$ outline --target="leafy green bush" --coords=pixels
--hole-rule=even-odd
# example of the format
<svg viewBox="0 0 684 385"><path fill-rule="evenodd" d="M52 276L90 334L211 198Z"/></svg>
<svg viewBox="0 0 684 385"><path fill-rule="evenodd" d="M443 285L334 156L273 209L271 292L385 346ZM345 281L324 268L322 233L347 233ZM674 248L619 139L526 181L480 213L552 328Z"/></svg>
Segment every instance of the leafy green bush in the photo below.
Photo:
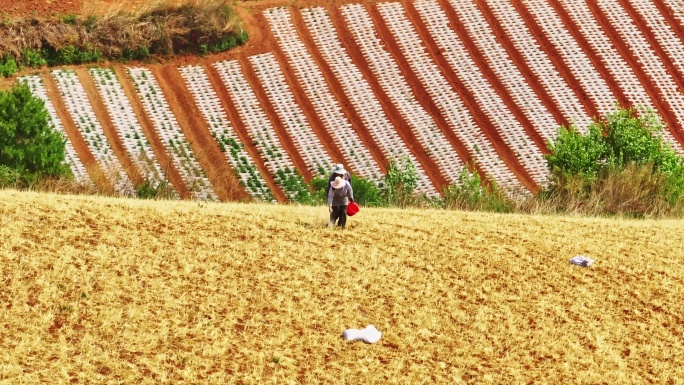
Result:
<svg viewBox="0 0 684 385"><path fill-rule="evenodd" d="M3 183L7 182L8 174L14 182L13 185L30 186L43 177L62 177L71 175L68 166L64 163L65 157L65 139L61 133L53 130L49 120L47 111L42 100L32 95L28 87L22 84L14 87L11 91L0 91L0 166L3 166Z"/></svg>
<svg viewBox="0 0 684 385"><path fill-rule="evenodd" d="M47 62L40 51L38 50L25 49L22 55L21 62L22 66L28 67L35 68L47 65Z"/></svg>
<svg viewBox="0 0 684 385"><path fill-rule="evenodd" d="M550 202L560 211L578 211L596 214L609 214L624 213L636 216L654 213L663 214L663 202L672 209L679 205L684 191L684 161L662 138L663 124L658 115L650 109L637 108L623 109L618 108L590 125L587 133L581 134L572 128L561 128L557 141L548 144L551 152L547 157L552 182L539 196L539 201Z"/></svg>
<svg viewBox="0 0 684 385"><path fill-rule="evenodd" d="M5 55L0 59L0 76L7 77L11 76L18 71L18 67L16 61L13 56Z"/></svg>
<svg viewBox="0 0 684 385"><path fill-rule="evenodd" d="M557 141L548 144L551 153L547 158L552 175L564 175L568 176L581 175L589 179L595 178L601 170L607 167L623 167L631 163L639 165L652 164L655 171L674 172L680 165L681 160L660 135L664 128L662 121L655 112L649 109L631 109L617 109L591 124L586 134L581 134L573 128L561 128Z"/></svg>
<svg viewBox="0 0 684 385"><path fill-rule="evenodd" d="M165 180L159 181L156 183L149 180L145 180L143 184L139 186L136 190L136 194L138 198L145 199L169 199L173 198L173 187Z"/></svg>
<svg viewBox="0 0 684 385"><path fill-rule="evenodd" d="M149 59L150 55L149 48L146 46L141 46L134 49L126 48L122 50L121 58L125 60L132 60L145 61Z"/></svg>
<svg viewBox="0 0 684 385"><path fill-rule="evenodd" d="M46 49L43 51L43 55L49 66L64 65L68 65L90 63L96 62L100 60L101 54L99 50L90 48L89 47L83 48L71 45L67 45L56 50L52 49Z"/></svg>
<svg viewBox="0 0 684 385"><path fill-rule="evenodd" d="M401 160L391 159L389 163L387 172L380 187L380 194L382 199L382 203L389 206L404 208L414 203L416 198L414 194L416 188L418 179L414 164L410 159L406 158Z"/></svg>
<svg viewBox="0 0 684 385"><path fill-rule="evenodd" d="M444 190L444 195L442 199L443 208L476 211L505 212L511 212L514 208L511 202L498 188L495 182L491 182L491 186L487 187L483 186L480 176L477 172L471 173L465 166L458 175L458 184L447 186Z"/></svg>
<svg viewBox="0 0 684 385"><path fill-rule="evenodd" d="M288 197L291 201L302 204L314 204L314 199L302 177L297 170L286 167L285 169L278 170L274 177L277 184L281 186Z"/></svg>
<svg viewBox="0 0 684 385"><path fill-rule="evenodd" d="M373 182L367 179L358 176L352 175L350 181L352 187L355 200L359 205L368 207L379 206L382 202L381 192L377 185Z"/></svg>
<svg viewBox="0 0 684 385"><path fill-rule="evenodd" d="M327 204L327 196L328 198L327 189L328 179L322 176L315 176L311 181L310 185L313 191L313 195L314 203L319 204Z"/></svg>
<svg viewBox="0 0 684 385"><path fill-rule="evenodd" d="M353 191L354 198L357 203L361 205L370 207L374 206L378 206L382 204L382 200L379 188L375 183L367 179L358 176L352 175L350 181ZM319 204L327 204L328 194L328 177L317 176L312 179L311 183L314 199L314 203Z"/></svg>

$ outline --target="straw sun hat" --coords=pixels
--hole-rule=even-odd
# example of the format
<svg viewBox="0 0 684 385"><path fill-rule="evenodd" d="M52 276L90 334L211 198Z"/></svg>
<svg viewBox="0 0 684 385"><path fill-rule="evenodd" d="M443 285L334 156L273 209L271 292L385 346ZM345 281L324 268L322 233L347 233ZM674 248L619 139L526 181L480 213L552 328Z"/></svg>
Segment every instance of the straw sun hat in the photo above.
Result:
<svg viewBox="0 0 684 385"><path fill-rule="evenodd" d="M333 173L336 174L344 175L347 173L342 164L336 164L333 170Z"/></svg>
<svg viewBox="0 0 684 385"><path fill-rule="evenodd" d="M346 183L346 181L341 177L336 177L334 181L332 183L332 187L336 189L342 188Z"/></svg>

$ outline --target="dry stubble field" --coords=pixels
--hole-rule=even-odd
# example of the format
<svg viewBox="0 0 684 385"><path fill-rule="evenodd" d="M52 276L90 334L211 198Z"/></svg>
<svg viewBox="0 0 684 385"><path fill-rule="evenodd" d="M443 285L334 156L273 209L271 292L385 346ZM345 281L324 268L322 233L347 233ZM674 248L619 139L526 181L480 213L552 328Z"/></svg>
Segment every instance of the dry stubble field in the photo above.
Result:
<svg viewBox="0 0 684 385"><path fill-rule="evenodd" d="M325 228L326 208L236 204L200 204L192 202L155 202L0 191L0 267L3 279L0 294L0 383L179 383L345 383L349 384L490 383L636 383L679 384L684 382L683 309L682 303L684 234L681 221L633 221L429 211L363 210L343 233ZM343 341L339 334L346 328L361 328L373 323L384 335L376 345ZM598 260L596 265L588 269L569 265L567 259L581 252Z"/></svg>

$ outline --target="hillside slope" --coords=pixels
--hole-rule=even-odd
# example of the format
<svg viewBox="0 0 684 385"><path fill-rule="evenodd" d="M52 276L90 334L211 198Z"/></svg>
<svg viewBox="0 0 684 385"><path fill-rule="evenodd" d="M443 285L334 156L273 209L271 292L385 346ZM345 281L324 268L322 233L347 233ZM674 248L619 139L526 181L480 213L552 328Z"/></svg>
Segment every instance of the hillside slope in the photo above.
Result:
<svg viewBox="0 0 684 385"><path fill-rule="evenodd" d="M554 139L559 126L571 124L584 131L595 117L609 112L616 106L645 106L657 110L667 127L662 136L678 153L684 153L684 12L675 0L629 1L530 0L520 1L413 0L356 3L352 1L310 2L255 1L237 3L250 39L244 47L204 58L183 57L168 64L142 67L114 65L113 75L97 75L92 71L44 71L22 77L53 107L53 121L64 130L75 150L69 161L79 178L100 180L103 172L111 179L100 187L125 194L145 182L137 154L145 146L145 157L153 153L163 167L150 181L168 180L182 199L241 200L247 197L283 201L295 201L316 176L326 176L334 163L343 163L353 173L374 180L381 179L390 159L411 159L417 168L419 193L435 196L452 183L465 165L506 189L535 192L549 181L544 155L548 152L547 141ZM87 136L101 131L107 142L95 144ZM139 140L130 147L123 138L128 135Z"/></svg>
<svg viewBox="0 0 684 385"><path fill-rule="evenodd" d="M327 229L325 208L267 205L155 202L0 191L0 271L4 281L0 296L0 348L3 352L0 382L7 383L337 383L359 384L414 383L678 383L684 378L682 301L684 236L681 221L632 221L378 209L365 209L351 220L345 232ZM348 328L361 328L373 323L384 335L373 345L342 341L339 333ZM568 258L583 253L598 261L590 269L569 265Z"/></svg>

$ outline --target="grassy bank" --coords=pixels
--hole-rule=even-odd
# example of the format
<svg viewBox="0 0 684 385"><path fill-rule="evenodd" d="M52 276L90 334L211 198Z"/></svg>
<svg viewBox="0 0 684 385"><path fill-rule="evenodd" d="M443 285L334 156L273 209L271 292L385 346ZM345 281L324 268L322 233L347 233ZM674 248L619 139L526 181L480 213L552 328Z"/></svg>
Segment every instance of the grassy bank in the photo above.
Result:
<svg viewBox="0 0 684 385"><path fill-rule="evenodd" d="M1 382L10 383L350 383L676 383L684 377L681 289L684 277L681 259L684 243L681 221L592 219L419 210L365 209L351 220L345 233L325 228L327 210L323 207L143 201L85 196L80 197L0 190L0 267L4 279L0 320ZM375 345L342 341L339 334L347 328L361 328L373 323L384 335ZM583 253L598 261L590 269L568 265L568 258Z"/></svg>
<svg viewBox="0 0 684 385"><path fill-rule="evenodd" d="M35 68L47 65L52 66L91 63L103 60L118 61L147 61L155 57L168 56L184 53L202 55L224 51L245 43L248 37L242 27L240 18L234 13L233 6L224 0L185 0L181 1L159 1L135 12L123 8L107 14L93 13L86 15L57 15L47 18L36 17L15 19L6 18L0 21L0 75L7 77L24 67Z"/></svg>

